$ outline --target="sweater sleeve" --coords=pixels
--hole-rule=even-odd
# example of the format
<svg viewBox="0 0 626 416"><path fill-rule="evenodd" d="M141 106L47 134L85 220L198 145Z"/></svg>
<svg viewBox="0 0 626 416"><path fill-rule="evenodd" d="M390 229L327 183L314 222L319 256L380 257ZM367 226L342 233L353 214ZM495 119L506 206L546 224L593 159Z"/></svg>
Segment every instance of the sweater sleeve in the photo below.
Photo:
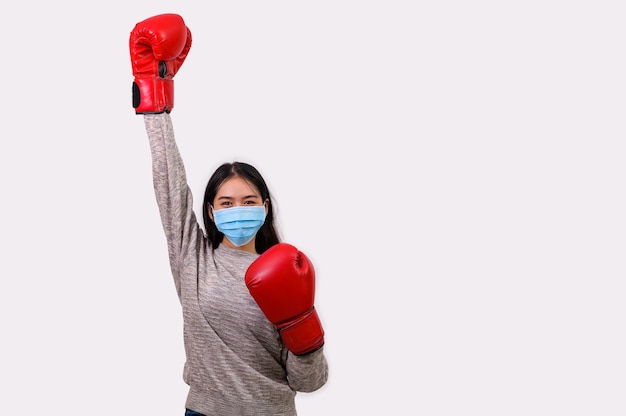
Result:
<svg viewBox="0 0 626 416"><path fill-rule="evenodd" d="M324 354L324 348L322 347L316 351L302 356L297 356L288 351L287 362L287 374L290 387L295 391L306 393L316 391L326 384L328 377L328 365L327 360Z"/></svg>
<svg viewBox="0 0 626 416"><path fill-rule="evenodd" d="M176 144L171 117L168 113L144 115L144 122L150 145L152 161L153 184L162 224L166 237L170 264L177 291L180 297L181 289L180 283L183 263L186 256L201 239L202 230L198 224L193 209L193 203L192 194L188 186L183 162Z"/></svg>

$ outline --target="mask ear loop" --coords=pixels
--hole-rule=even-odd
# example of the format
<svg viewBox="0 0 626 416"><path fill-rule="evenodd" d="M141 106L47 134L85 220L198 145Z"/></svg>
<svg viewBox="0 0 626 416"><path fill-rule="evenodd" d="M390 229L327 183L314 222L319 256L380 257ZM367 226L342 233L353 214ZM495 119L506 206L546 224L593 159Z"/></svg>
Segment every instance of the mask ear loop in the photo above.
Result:
<svg viewBox="0 0 626 416"><path fill-rule="evenodd" d="M212 205L210 204L208 204L208 209L209 217L214 223L214 209Z"/></svg>

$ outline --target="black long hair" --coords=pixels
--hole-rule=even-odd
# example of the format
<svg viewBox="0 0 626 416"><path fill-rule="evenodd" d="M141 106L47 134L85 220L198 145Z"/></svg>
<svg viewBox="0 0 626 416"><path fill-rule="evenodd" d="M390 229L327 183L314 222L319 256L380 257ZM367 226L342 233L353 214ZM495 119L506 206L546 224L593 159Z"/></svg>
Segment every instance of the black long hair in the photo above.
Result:
<svg viewBox="0 0 626 416"><path fill-rule="evenodd" d="M203 216L204 224L207 236L213 249L217 248L221 243L225 235L219 231L209 215L209 209L213 204L218 190L224 181L233 177L241 177L255 187L259 192L263 201L267 201L268 210L264 223L256 234L255 247L257 253L261 254L274 245L280 242L278 234L274 224L274 218L273 201L266 183L262 176L256 168L251 165L244 162L235 161L230 163L224 163L218 167L209 180L205 189L203 205Z"/></svg>

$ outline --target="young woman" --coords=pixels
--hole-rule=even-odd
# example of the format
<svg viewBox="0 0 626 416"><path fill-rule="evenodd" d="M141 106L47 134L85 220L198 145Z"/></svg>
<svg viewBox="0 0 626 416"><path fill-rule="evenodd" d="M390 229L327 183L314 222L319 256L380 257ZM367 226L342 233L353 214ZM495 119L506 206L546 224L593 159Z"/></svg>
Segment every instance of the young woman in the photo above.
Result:
<svg viewBox="0 0 626 416"><path fill-rule="evenodd" d="M314 392L328 381L328 365L324 353L324 333L314 305L314 269L307 256L291 245L281 242L275 229L271 195L263 178L253 166L242 162L226 163L220 166L209 180L205 191L203 209L204 233L194 214L192 195L187 183L184 166L177 148L170 113L173 108L173 78L185 59L191 46L191 33L179 15L165 14L151 17L137 24L130 34L130 52L133 71L133 105L136 113L143 116L152 155L154 189L167 242L170 264L183 313L186 360L182 377L189 386L185 415L296 415L295 396L297 392Z"/></svg>

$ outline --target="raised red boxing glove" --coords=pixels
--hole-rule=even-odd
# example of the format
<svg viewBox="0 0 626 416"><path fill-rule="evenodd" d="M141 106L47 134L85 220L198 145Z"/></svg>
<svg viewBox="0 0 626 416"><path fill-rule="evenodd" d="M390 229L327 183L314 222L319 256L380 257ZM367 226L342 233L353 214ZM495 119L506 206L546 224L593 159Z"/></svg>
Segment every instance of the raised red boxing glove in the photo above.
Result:
<svg viewBox="0 0 626 416"><path fill-rule="evenodd" d="M170 113L174 106L174 76L178 71L187 56L190 49L192 40L191 33L185 24L181 16L176 14L161 14L149 18L136 24L130 35L129 41L131 62L134 78L132 89L132 104L136 114L156 114L165 112Z"/></svg>
<svg viewBox="0 0 626 416"><path fill-rule="evenodd" d="M322 347L324 343L324 332L316 310L314 306L315 290L315 272L312 264L306 255L290 244L280 243L268 249L251 264L245 273L245 282L251 294L269 321L273 323L278 330L285 346L293 353L297 355L303 355L314 351Z"/></svg>

